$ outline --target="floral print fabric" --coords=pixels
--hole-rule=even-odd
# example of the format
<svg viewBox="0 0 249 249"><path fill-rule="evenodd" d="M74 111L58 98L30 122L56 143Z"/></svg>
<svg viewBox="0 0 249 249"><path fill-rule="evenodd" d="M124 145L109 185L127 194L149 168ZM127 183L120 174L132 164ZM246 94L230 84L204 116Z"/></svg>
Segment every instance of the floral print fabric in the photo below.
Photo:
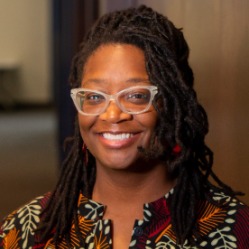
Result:
<svg viewBox="0 0 249 249"><path fill-rule="evenodd" d="M249 248L249 208L237 200L221 193L212 192L212 199L221 205L215 205L207 201L200 202L198 209L199 210L198 225L201 237L196 240L198 247L189 246L186 240L182 248L217 248L232 249L234 248L245 249ZM149 203L144 205L144 220L135 220L129 249L161 249L180 248L176 243L176 238L172 228L170 212L167 204L170 200L170 197L173 193L173 189L171 192L155 202ZM28 249L33 248L38 249L40 248L55 249L52 238L43 244L35 243L35 230L37 229L40 219L40 214L49 199L50 195L45 195L36 199L10 215L4 220L0 230L0 248L10 249ZM80 232L86 245L81 245L81 243L76 235L74 224L71 229L71 233L73 248L98 249L112 249L112 228L111 221L103 219L102 220L105 208L103 205L88 199L81 195L79 199L78 208L78 216L80 227ZM59 245L59 249L69 248L63 240Z"/></svg>

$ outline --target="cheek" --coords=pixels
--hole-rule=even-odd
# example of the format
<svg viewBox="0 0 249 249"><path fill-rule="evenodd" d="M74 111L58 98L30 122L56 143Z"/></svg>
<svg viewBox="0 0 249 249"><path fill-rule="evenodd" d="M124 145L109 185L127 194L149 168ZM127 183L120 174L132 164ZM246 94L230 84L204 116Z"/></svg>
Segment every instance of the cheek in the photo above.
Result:
<svg viewBox="0 0 249 249"><path fill-rule="evenodd" d="M78 114L78 117L79 127L82 139L86 142L87 139L88 141L89 131L91 127L92 127L94 123L96 118L94 117L85 116Z"/></svg>
<svg viewBox="0 0 249 249"><path fill-rule="evenodd" d="M137 117L138 119L138 123L139 121L141 125L145 127L144 128L149 132L153 132L154 131L158 121L158 116L156 111L154 109L152 112L143 114L143 116L139 116Z"/></svg>
<svg viewBox="0 0 249 249"><path fill-rule="evenodd" d="M156 110L155 111L154 107L152 107L152 110L149 116L147 117L148 121L148 125L151 127L155 128L156 125L158 121L158 114Z"/></svg>

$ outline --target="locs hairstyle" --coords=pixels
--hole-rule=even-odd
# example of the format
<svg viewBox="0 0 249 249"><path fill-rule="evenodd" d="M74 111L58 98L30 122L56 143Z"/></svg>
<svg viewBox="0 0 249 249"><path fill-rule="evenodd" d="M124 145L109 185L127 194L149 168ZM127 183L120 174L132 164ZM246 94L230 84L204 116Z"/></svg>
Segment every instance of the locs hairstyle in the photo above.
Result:
<svg viewBox="0 0 249 249"><path fill-rule="evenodd" d="M208 123L206 113L197 100L193 85L193 74L188 62L189 49L181 31L177 28L165 17L145 6L109 13L100 18L88 33L81 44L80 49L73 61L70 78L71 88L80 86L85 63L89 57L99 46L112 43L131 44L141 48L145 55L146 67L151 83L158 86L159 93L154 104L159 114L159 123L154 134L160 144L156 146L153 139L149 150L138 149L148 157L155 156L165 161L171 176L178 180L169 204L172 218L172 226L176 236L178 244L183 244L187 238L193 245L192 235L198 238L198 230L196 226L197 213L196 208L198 200L206 198L209 190L216 187L209 182L208 177L211 175L223 191L233 195L232 190L226 185L222 183L212 171L213 156L211 150L205 145L204 138L208 131ZM52 230L55 229L54 239L56 244L63 239L70 244L70 231L72 223L75 224L78 240L84 245L80 235L79 226L77 218L77 202L81 191L87 197L91 198L92 191L95 180L95 161L91 153L86 166L85 155L82 151L83 142L79 131L78 122L76 116L75 131L70 150L63 164L60 178L44 213L40 229L43 235L43 239L49 237ZM181 151L176 155L170 152L176 144L181 147Z"/></svg>

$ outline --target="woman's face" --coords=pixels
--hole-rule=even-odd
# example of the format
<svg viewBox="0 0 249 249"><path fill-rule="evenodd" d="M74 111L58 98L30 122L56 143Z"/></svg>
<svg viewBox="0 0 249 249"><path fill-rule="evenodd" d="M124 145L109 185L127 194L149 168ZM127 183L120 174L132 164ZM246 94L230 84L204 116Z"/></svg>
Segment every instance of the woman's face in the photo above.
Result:
<svg viewBox="0 0 249 249"><path fill-rule="evenodd" d="M157 113L152 104L147 112L134 115L125 113L116 105L115 101L110 101L109 105L104 113L97 116L87 116L79 114L79 119L80 131L83 139L89 150L96 159L96 163L97 167L106 167L110 169L126 169L136 165L137 166L142 158L141 152L138 151L138 147L148 148L154 130L157 122ZM100 46L88 59L84 68L81 87L100 91L109 94L114 94L126 88L133 86L145 86L152 85L149 81L145 66L145 59L143 51L133 45L123 44L108 44Z"/></svg>

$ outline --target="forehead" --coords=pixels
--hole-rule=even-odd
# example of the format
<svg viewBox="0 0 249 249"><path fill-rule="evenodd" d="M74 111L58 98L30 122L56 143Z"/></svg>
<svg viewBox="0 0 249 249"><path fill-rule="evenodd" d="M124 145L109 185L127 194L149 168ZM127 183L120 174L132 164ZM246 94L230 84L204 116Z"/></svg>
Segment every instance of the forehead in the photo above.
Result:
<svg viewBox="0 0 249 249"><path fill-rule="evenodd" d="M121 82L134 81L134 79L139 79L148 80L148 75L146 69L144 52L139 48L133 45L125 44L105 44L97 48L88 59L85 64L82 77L82 84L86 84L89 82L99 82L103 81L112 82Z"/></svg>
<svg viewBox="0 0 249 249"><path fill-rule="evenodd" d="M128 58L132 58L129 60L133 61L136 60L140 60L144 61L145 59L143 50L139 48L134 45L129 44L111 43L106 43L108 44L99 45L101 46L97 47L87 59L84 68L88 67L90 63L105 62L111 62L115 60L127 60Z"/></svg>

